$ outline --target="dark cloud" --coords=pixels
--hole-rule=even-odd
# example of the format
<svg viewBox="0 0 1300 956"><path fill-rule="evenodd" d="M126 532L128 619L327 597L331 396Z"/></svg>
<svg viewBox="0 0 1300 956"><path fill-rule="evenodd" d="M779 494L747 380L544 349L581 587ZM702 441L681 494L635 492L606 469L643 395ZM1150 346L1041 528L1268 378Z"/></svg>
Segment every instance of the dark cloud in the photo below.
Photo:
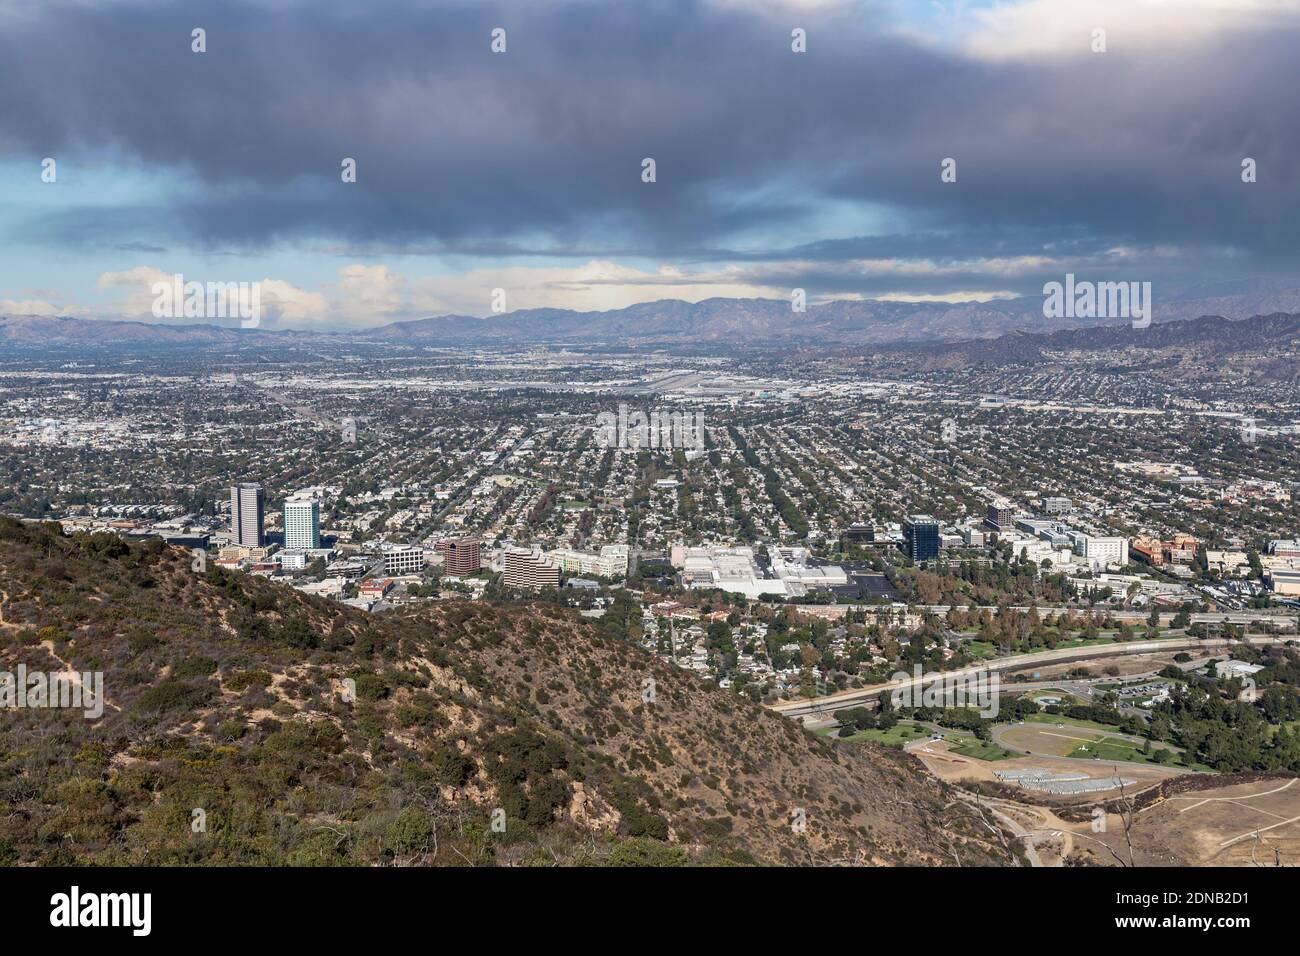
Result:
<svg viewBox="0 0 1300 956"><path fill-rule="evenodd" d="M64 4L54 0L0 28L0 149L6 157L56 155L62 163L108 149L150 168L192 175L199 185L180 198L112 209L72 207L20 226L48 242L152 245L172 241L227 248L287 239L346 248L479 255L632 255L683 262L1002 257L1039 255L1092 261L1110 247L1131 247L1133 268L1172 273L1292 270L1300 231L1300 108L1293 94L1296 21L1288 19L1269 33L1224 33L1208 44L992 63L906 41L860 7L790 17L809 31L809 54L793 55L784 21L703 2L581 0L551 3L227 3L204 9L185 3ZM794 245L784 239L830 208L850 208L866 203L896 224L891 235ZM917 281L936 290L992 285L979 271ZM1240 160L1248 154L1260 163L1259 183L1241 184ZM358 184L341 184L338 165L346 155L359 163ZM948 155L958 160L958 183L941 184L938 163ZM489 52L489 31L507 28L509 52ZM830 269L821 278L854 292L865 286ZM206 28L208 53L190 53L192 27ZM639 181L644 156L657 159L658 183Z"/></svg>

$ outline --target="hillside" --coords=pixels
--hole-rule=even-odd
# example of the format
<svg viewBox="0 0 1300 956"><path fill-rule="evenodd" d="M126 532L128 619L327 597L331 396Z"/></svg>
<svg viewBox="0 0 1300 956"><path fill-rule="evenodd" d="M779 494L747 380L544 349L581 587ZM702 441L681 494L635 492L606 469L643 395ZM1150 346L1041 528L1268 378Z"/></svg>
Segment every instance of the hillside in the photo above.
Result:
<svg viewBox="0 0 1300 956"><path fill-rule="evenodd" d="M98 721L69 710L9 710L0 742L0 863L375 865L768 863L980 864L1013 862L999 834L901 753L867 746L834 746L785 720L655 659L591 622L554 608L460 602L372 616L262 580L219 570L192 572L187 554L156 542L131 546L109 535L62 536L59 527L0 519L0 669L103 671L107 703ZM507 811L506 834L491 833L489 817L495 806ZM806 834L788 825L794 807L806 809ZM356 681L354 704L338 694L346 678ZM655 681L655 703L641 703L645 679ZM206 832L191 832L196 808L205 813Z"/></svg>
<svg viewBox="0 0 1300 956"><path fill-rule="evenodd" d="M300 337L295 333L281 333L204 324L185 325L135 321L104 321L63 316L0 315L0 344L17 349L45 350L49 349L152 348L192 348L271 345Z"/></svg>
<svg viewBox="0 0 1300 956"><path fill-rule="evenodd" d="M1290 379L1296 374L1292 353L1300 348L1300 313L1275 313L1235 319L1213 314L1134 330L1131 323L1043 333L1014 332L996 338L902 348L898 354L920 368L954 368L1038 363L1059 355L1122 350L1134 354L1169 352L1181 354L1190 360L1216 362L1247 354L1256 373L1268 378ZM1268 357L1261 365L1257 355Z"/></svg>

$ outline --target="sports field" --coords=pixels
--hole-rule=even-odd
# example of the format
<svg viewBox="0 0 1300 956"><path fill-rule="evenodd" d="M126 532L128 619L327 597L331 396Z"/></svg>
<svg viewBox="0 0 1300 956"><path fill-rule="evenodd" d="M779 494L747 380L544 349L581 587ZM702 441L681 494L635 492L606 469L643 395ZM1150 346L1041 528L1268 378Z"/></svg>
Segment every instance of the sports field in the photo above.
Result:
<svg viewBox="0 0 1300 956"><path fill-rule="evenodd" d="M988 761L1002 760L1011 758L1013 754L1006 750L991 743L971 737L953 742L948 748L949 752Z"/></svg>
<svg viewBox="0 0 1300 956"><path fill-rule="evenodd" d="M1115 728L1093 722L1038 715L1025 723L1001 726L994 729L994 742L1008 749L1038 755L1136 763L1162 763L1155 754L1162 749L1170 753L1170 757L1164 761L1165 765L1183 767L1180 750L1168 744L1151 741L1149 753L1144 747L1144 740L1119 733ZM1210 769L1198 765L1192 769Z"/></svg>

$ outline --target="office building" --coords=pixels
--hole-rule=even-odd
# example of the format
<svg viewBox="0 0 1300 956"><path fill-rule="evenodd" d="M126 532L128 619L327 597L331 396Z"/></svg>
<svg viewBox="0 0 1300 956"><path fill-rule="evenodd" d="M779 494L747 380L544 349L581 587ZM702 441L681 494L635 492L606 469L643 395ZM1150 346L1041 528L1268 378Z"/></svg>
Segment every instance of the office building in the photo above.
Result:
<svg viewBox="0 0 1300 956"><path fill-rule="evenodd" d="M1016 516L1016 510L1007 502L995 502L987 505L985 522L993 531L1006 532L1013 528Z"/></svg>
<svg viewBox="0 0 1300 956"><path fill-rule="evenodd" d="M503 582L508 587L531 588L559 587L560 569L550 562L540 551L520 548L507 548L503 556Z"/></svg>
<svg viewBox="0 0 1300 956"><path fill-rule="evenodd" d="M1043 499L1043 509L1045 513L1049 515L1070 513L1072 507L1072 503L1070 498L1064 497L1047 497Z"/></svg>
<svg viewBox="0 0 1300 956"><path fill-rule="evenodd" d="M1073 549L1075 554L1083 557L1094 570L1100 569L1112 564L1122 567L1129 562L1129 548L1127 539L1123 537L1105 536L1095 536L1073 531L1069 535L1073 541Z"/></svg>
<svg viewBox="0 0 1300 956"><path fill-rule="evenodd" d="M192 533L188 534L161 534L163 540L172 546L190 549L207 549L210 542L210 535L201 533Z"/></svg>
<svg viewBox="0 0 1300 956"><path fill-rule="evenodd" d="M940 539L938 521L929 515L911 515L903 521L903 550L915 563L937 558L940 553Z"/></svg>
<svg viewBox="0 0 1300 956"><path fill-rule="evenodd" d="M1189 565L1194 563L1199 546L1199 542L1195 537L1185 534L1175 534L1171 542L1164 542L1164 555L1167 562L1171 564L1180 564Z"/></svg>
<svg viewBox="0 0 1300 956"><path fill-rule="evenodd" d="M809 551L801 547L773 547L768 549L772 572L784 583L787 593L796 596L801 596L810 590L827 589L847 586L849 582L847 574L842 567L814 561Z"/></svg>
<svg viewBox="0 0 1300 956"><path fill-rule="evenodd" d="M284 545L287 550L315 550L320 548L320 503L316 498L294 496L285 501L283 513L284 531Z"/></svg>
<svg viewBox="0 0 1300 956"><path fill-rule="evenodd" d="M1249 559L1246 551L1222 550L1209 549L1206 553L1206 559L1207 567L1211 570L1216 570L1224 574L1234 574L1243 573L1249 570Z"/></svg>
<svg viewBox="0 0 1300 956"><path fill-rule="evenodd" d="M274 560L283 571L303 571L307 565L308 557L305 552L297 550L285 550L274 555Z"/></svg>
<svg viewBox="0 0 1300 956"><path fill-rule="evenodd" d="M1139 536L1132 541L1130 552L1134 558L1152 566L1161 566L1165 563L1163 543L1157 539L1143 536Z"/></svg>
<svg viewBox="0 0 1300 956"><path fill-rule="evenodd" d="M382 600L395 585L393 581L386 579L363 580L358 587L358 593L359 597L368 601L375 601Z"/></svg>
<svg viewBox="0 0 1300 956"><path fill-rule="evenodd" d="M260 548L264 545L263 524L264 498L262 486L257 483L241 483L231 487L231 533L233 542L238 545L253 548Z"/></svg>
<svg viewBox="0 0 1300 956"><path fill-rule="evenodd" d="M383 555L384 573L390 575L396 575L416 573L423 569L425 565L424 550L418 547L403 547L389 549Z"/></svg>
<svg viewBox="0 0 1300 956"><path fill-rule="evenodd" d="M473 574L480 570L481 564L480 542L474 537L459 537L440 540L435 545L436 552L444 557L443 572L449 574L459 576Z"/></svg>
<svg viewBox="0 0 1300 956"><path fill-rule="evenodd" d="M548 552L547 557L566 574L596 575L607 578L627 577L629 565L629 549L627 545L606 545L596 554L567 549L560 549Z"/></svg>

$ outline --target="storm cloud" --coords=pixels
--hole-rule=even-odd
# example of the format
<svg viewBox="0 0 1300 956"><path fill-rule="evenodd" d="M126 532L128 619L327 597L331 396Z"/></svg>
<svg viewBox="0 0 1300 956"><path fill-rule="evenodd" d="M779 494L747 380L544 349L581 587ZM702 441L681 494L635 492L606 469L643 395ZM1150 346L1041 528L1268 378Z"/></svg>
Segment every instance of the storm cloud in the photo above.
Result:
<svg viewBox="0 0 1300 956"><path fill-rule="evenodd" d="M1099 55L1085 30L1046 50L1022 50L1012 30L1000 51L997 18L974 19L970 33L931 39L892 4L832 3L778 7L690 0L386 3L53 3L0 10L0 160L30 162L56 156L65 177L81 163L118 165L161 184L106 207L80 195L9 221L10 232L46 245L253 250L283 241L354 259L399 255L627 259L709 268L725 262L758 282L813 284L823 292L885 293L908 281L918 295L979 287L1025 292L1065 267L1101 263L1135 274L1193 278L1293 272L1300 220L1300 107L1293 92L1300 17L1284 4L1264 18L1218 15L1206 31L1180 32L1177 6L1137 30L1117 21ZM1242 158L1258 161L1258 183L1241 182ZM807 30L807 53L792 53L790 30ZM357 183L339 180L344 157L357 160ZM207 53L190 52L193 28L206 29ZM656 159L657 183L641 182L642 158ZM507 53L492 53L490 32L507 30ZM940 182L940 161L957 162L957 182ZM914 269L872 267L884 261L919 263Z"/></svg>

